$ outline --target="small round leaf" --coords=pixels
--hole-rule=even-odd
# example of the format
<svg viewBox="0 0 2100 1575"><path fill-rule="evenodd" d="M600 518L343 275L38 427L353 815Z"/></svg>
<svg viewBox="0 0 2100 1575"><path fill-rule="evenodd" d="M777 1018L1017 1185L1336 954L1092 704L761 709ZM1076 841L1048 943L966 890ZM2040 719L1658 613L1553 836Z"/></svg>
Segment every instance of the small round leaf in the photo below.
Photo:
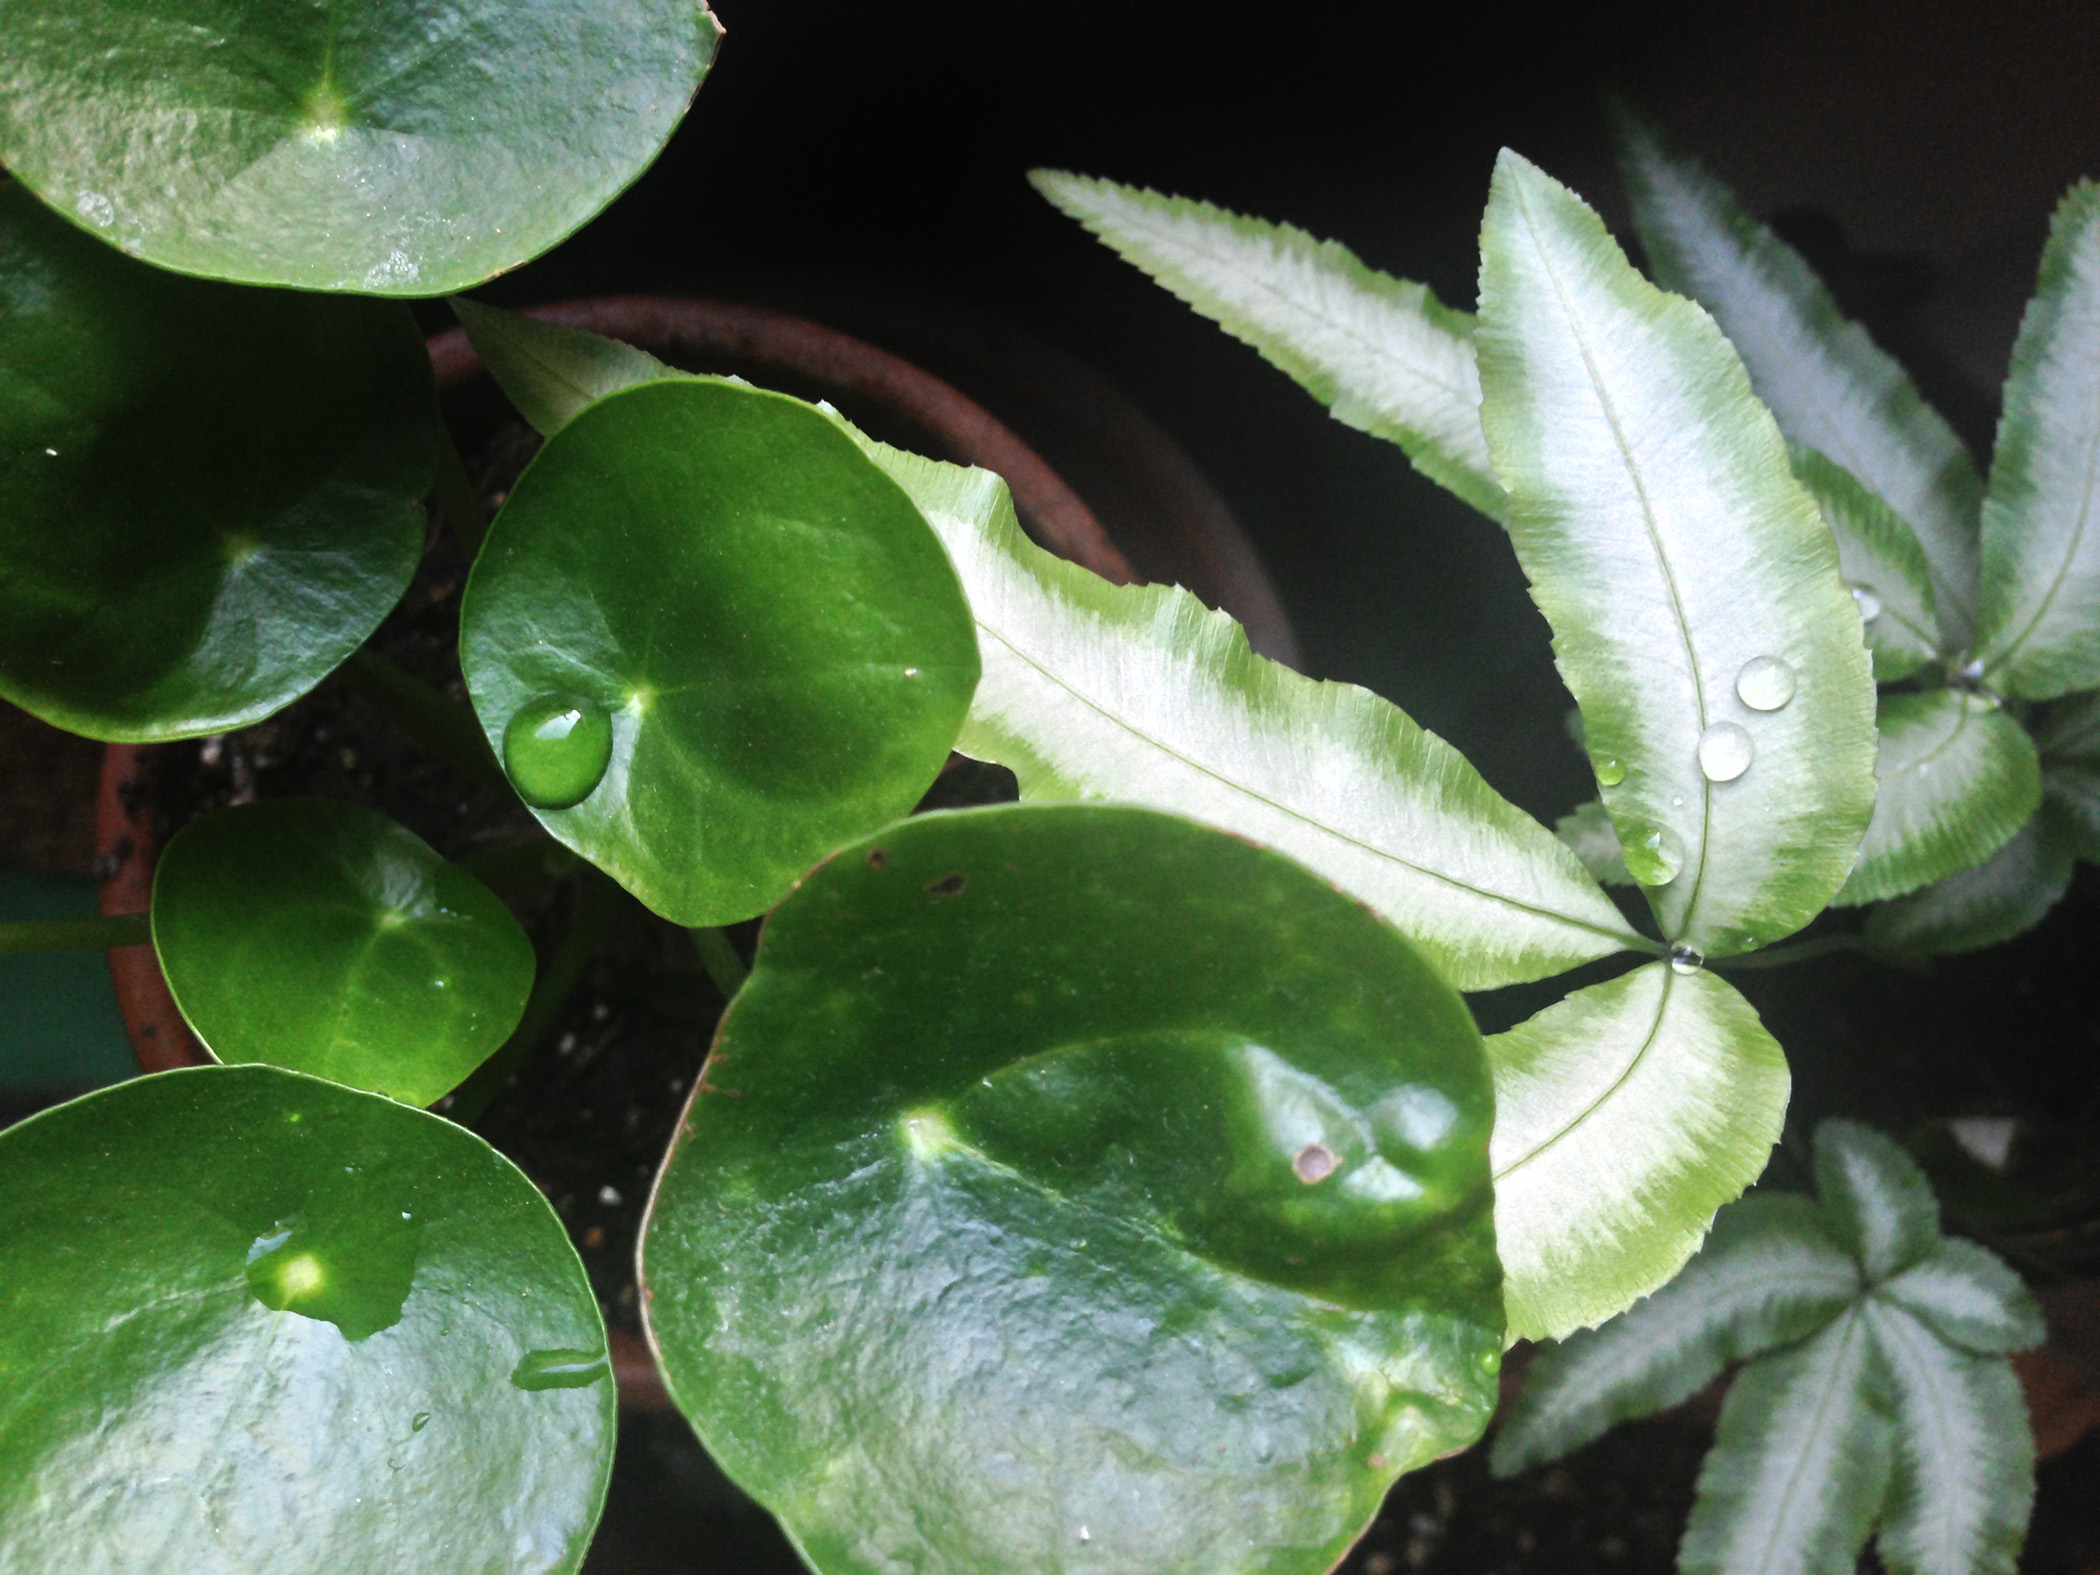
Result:
<svg viewBox="0 0 2100 1575"><path fill-rule="evenodd" d="M718 925L759 914L824 853L908 811L937 774L962 724L979 672L974 623L944 549L913 503L824 412L794 399L715 379L649 382L594 403L558 431L517 481L474 566L462 605L461 662L483 728L547 830L665 916L688 925ZM585 744L602 775L586 784L571 772ZM610 752L595 749L599 726L610 725Z"/></svg>
<svg viewBox="0 0 2100 1575"><path fill-rule="evenodd" d="M1399 1473L1478 1437L1494 1404L1503 1330L1486 1153L1493 1106L1481 1041L1462 1003L1394 929L1293 862L1242 840L1147 810L1093 806L1013 806L915 818L840 853L799 885L770 918L754 972L727 1018L653 1198L644 1244L648 1319L673 1395L726 1471L775 1512L824 1575L911 1568L923 1575L1073 1571L1320 1572L1332 1567Z"/></svg>
<svg viewBox="0 0 2100 1575"><path fill-rule="evenodd" d="M470 1132L418 1110L271 1067L205 1068L135 1079L46 1112L0 1134L0 1538L9 1569L325 1572L330 1575L397 1575L410 1571L573 1571L580 1563L609 1479L615 1414L602 1322L583 1270L555 1215L526 1178ZM513 1376L553 1358L592 1366L589 1383L551 1388Z"/></svg>
<svg viewBox="0 0 2100 1575"><path fill-rule="evenodd" d="M9 46L0 67L0 161L55 209L122 250L176 272L254 283L403 296L434 296L461 289L535 256L587 222L651 163L684 113L712 59L720 29L701 0L537 0L372 0L356 5L207 0L0 0L0 29Z"/></svg>
<svg viewBox="0 0 2100 1575"><path fill-rule="evenodd" d="M255 804L193 821L168 844L156 871L152 908L153 937L171 992L196 1034L221 1062L268 1062L424 1106L448 1092L501 1045L521 1017L536 972L533 948L516 919L492 892L386 816L358 804L287 798Z"/></svg>
<svg viewBox="0 0 2100 1575"><path fill-rule="evenodd" d="M265 717L313 687L364 641L401 596L420 556L424 527L419 499L432 482L436 402L429 362L410 314L400 305L244 289L180 278L132 263L56 221L15 185L0 185L0 695L60 726L100 739L146 742L222 732Z"/></svg>

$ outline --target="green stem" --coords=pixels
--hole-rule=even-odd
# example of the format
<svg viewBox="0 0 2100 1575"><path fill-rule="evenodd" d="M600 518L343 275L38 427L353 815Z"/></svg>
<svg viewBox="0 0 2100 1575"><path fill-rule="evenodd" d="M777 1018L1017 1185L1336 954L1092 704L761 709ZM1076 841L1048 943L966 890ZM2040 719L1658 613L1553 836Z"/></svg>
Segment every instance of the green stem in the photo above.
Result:
<svg viewBox="0 0 2100 1575"><path fill-rule="evenodd" d="M440 438L435 489L436 501L446 521L470 562L477 556L487 532L488 521L449 429L439 421Z"/></svg>
<svg viewBox="0 0 2100 1575"><path fill-rule="evenodd" d="M1867 950L1864 939L1856 933L1841 933L1816 938L1759 952L1710 960L1708 966L1724 971L1752 971L1784 967L1834 954Z"/></svg>
<svg viewBox="0 0 2100 1575"><path fill-rule="evenodd" d="M442 762L471 781L488 786L508 785L506 775L470 710L366 648L361 648L346 661L340 672L353 690Z"/></svg>
<svg viewBox="0 0 2100 1575"><path fill-rule="evenodd" d="M11 921L0 922L0 955L73 950L95 950L151 943L149 914L134 913L73 920Z"/></svg>
<svg viewBox="0 0 2100 1575"><path fill-rule="evenodd" d="M749 969L735 949L725 930L715 927L696 927L690 930L702 965L725 1001L732 1000L748 977Z"/></svg>
<svg viewBox="0 0 2100 1575"><path fill-rule="evenodd" d="M569 927L535 981L520 1021L510 1037L452 1094L444 1113L463 1126L477 1121L557 1021L581 981L584 972L618 906L621 890L610 878L586 862L577 872L575 910Z"/></svg>

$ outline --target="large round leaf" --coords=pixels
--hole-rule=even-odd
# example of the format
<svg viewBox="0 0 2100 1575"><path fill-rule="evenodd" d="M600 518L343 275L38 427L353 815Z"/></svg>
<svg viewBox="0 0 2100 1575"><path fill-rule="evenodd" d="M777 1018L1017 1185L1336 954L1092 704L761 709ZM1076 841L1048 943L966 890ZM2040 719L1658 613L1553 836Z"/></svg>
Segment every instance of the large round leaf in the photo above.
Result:
<svg viewBox="0 0 2100 1575"><path fill-rule="evenodd" d="M425 1106L449 1091L501 1045L521 1017L535 974L534 950L519 924L493 892L386 816L357 804L289 798L256 804L193 821L169 843L156 869L152 909L153 938L170 989L198 1038L223 1062L268 1062Z"/></svg>
<svg viewBox="0 0 2100 1575"><path fill-rule="evenodd" d="M428 297L462 288L537 255L594 216L655 157L698 89L720 31L701 0L536 0L376 0L286 4L279 0L0 0L0 160L58 211L127 252L181 273L314 289Z"/></svg>
<svg viewBox="0 0 2100 1575"><path fill-rule="evenodd" d="M574 1570L582 1558L609 1476L615 1407L601 1320L581 1266L552 1210L519 1172L463 1128L393 1102L269 1067L210 1067L139 1078L57 1108L0 1134L0 1564L27 1571L420 1575Z"/></svg>
<svg viewBox="0 0 2100 1575"><path fill-rule="evenodd" d="M724 1468L778 1515L821 1572L1313 1572L1330 1568L1400 1472L1478 1436L1493 1405L1503 1330L1486 1158L1492 1099L1480 1040L1461 1002L1389 925L1283 856L1182 820L1132 808L1015 806L915 818L843 852L806 879L770 918L755 970L726 1020L652 1201L644 1248L649 1323L673 1394Z"/></svg>
<svg viewBox="0 0 2100 1575"><path fill-rule="evenodd" d="M410 314L400 305L241 289L180 278L127 261L43 212L18 185L0 185L0 695L65 728L103 739L150 741L220 732L264 717L317 684L370 634L407 586L424 541L420 497L432 483L436 404L429 364Z"/></svg>
<svg viewBox="0 0 2100 1575"><path fill-rule="evenodd" d="M665 916L692 926L733 921L761 912L825 852L906 812L940 771L980 673L971 614L943 549L914 504L827 415L800 401L721 380L648 383L596 402L560 429L518 480L473 569L462 608L462 666L482 725L546 828Z"/></svg>

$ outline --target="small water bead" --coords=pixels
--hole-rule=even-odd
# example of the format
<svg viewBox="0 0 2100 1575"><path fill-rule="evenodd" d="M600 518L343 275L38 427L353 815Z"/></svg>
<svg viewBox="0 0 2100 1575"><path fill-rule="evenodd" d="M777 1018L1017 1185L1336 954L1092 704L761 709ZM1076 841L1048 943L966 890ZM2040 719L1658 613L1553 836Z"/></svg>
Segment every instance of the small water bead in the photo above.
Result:
<svg viewBox="0 0 2100 1575"><path fill-rule="evenodd" d="M1754 757L1754 744L1747 730L1734 722L1721 722L1710 727L1700 736L1697 746L1698 763L1703 775L1712 782L1723 783L1737 780L1748 770Z"/></svg>
<svg viewBox="0 0 2100 1575"><path fill-rule="evenodd" d="M1680 945L1672 948L1669 955L1669 963L1673 972L1680 975L1691 975L1700 972L1705 964L1703 954L1688 946Z"/></svg>
<svg viewBox="0 0 2100 1575"><path fill-rule="evenodd" d="M1880 596L1869 584L1855 583L1848 587L1856 603L1863 622L1871 624L1879 617L1883 605Z"/></svg>
<svg viewBox="0 0 2100 1575"><path fill-rule="evenodd" d="M529 702L514 715L504 730L503 767L522 799L538 809L565 809L588 797L603 778L610 763L612 744L610 715L603 706L574 696L547 695Z"/></svg>
<svg viewBox="0 0 2100 1575"><path fill-rule="evenodd" d="M1615 757L1606 756L1597 758L1593 761L1596 778L1600 785L1606 787L1616 786L1624 781L1626 773L1624 763Z"/></svg>
<svg viewBox="0 0 2100 1575"><path fill-rule="evenodd" d="M1637 882L1645 886L1660 886L1670 884L1682 870L1686 854L1683 840L1667 827L1656 827L1643 837L1625 845L1624 854L1629 871Z"/></svg>
<svg viewBox="0 0 2100 1575"><path fill-rule="evenodd" d="M431 1419L430 1413L423 1412L414 1414L411 1423L412 1432L420 1432L426 1427Z"/></svg>
<svg viewBox="0 0 2100 1575"><path fill-rule="evenodd" d="M1736 688L1739 699L1749 708L1763 712L1777 711L1787 705L1796 692L1797 678L1794 669L1782 659L1771 656L1757 656L1746 662L1738 674Z"/></svg>
<svg viewBox="0 0 2100 1575"><path fill-rule="evenodd" d="M519 1389L529 1391L586 1387L610 1376L609 1360L606 1353L574 1349L554 1348L529 1351L518 1363L510 1376L510 1382Z"/></svg>

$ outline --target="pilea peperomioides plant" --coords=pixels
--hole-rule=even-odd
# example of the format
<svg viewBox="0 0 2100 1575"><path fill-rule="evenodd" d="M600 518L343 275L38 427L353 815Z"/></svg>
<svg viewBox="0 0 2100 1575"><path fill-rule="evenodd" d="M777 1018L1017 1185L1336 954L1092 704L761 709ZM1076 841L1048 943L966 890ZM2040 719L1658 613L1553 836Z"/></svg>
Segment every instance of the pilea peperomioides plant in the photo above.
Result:
<svg viewBox="0 0 2100 1575"><path fill-rule="evenodd" d="M1876 809L1874 677L1840 537L1715 321L1640 277L1581 200L1513 153L1499 162L1485 222L1480 327L1295 235L1065 177L1052 188L1104 227L1133 223L1228 295L1253 268L1312 345L1276 353L1508 525L1579 704L1610 824L1659 934L1630 921L1570 849L1390 704L1258 659L1235 624L1172 587L1115 588L1029 543L999 478L887 449L819 405L666 367L631 347L457 302L486 364L545 441L484 531L399 307L258 285L397 296L463 288L560 238L647 162L706 66L716 29L700 6L550 7L509 31L493 7L412 4L243 22L88 0L40 12L0 3L26 43L5 68L0 151L22 183L0 193L0 694L89 737L197 738L273 713L347 661L460 771L520 800L546 835L473 864L570 881L575 923L535 981L518 924L488 887L367 806L279 800L196 821L167 847L151 907L102 938L151 941L186 1017L223 1065L141 1079L50 1111L0 1135L0 1550L35 1567L574 1570L603 1497L613 1418L604 1329L574 1254L526 1180L460 1123L412 1107L506 1068L619 888L699 939L734 999L660 1174L644 1236L645 1318L674 1399L820 1571L1320 1571L1333 1565L1399 1473L1481 1436L1506 1341L1598 1324L1669 1281L1768 1157L1788 1098L1784 1056L1715 965L1794 934L1845 889ZM472 564L459 605L467 715L360 648L407 583L432 482ZM1456 991L1538 979L1622 953L1639 963L1484 1044ZM952 749L1012 768L1026 804L907 818ZM771 913L747 982L717 925ZM1859 532L1894 563L1916 545L1878 515Z"/></svg>
<svg viewBox="0 0 2100 1575"><path fill-rule="evenodd" d="M1738 1363L1678 1561L1687 1575L1717 1575L1742 1569L1847 1575L1877 1525L1880 1562L1895 1575L2011 1575L2033 1500L2033 1440L2010 1354L2041 1343L2041 1312L2017 1277L1995 1255L1968 1241L1940 1237L1937 1205L1922 1173L1899 1147L1872 1129L1830 1119L1814 1135L1818 1199L1762 1191L1723 1210L1706 1245L1678 1279L1618 1320L1541 1352L1498 1432L1491 1460L1502 1475L1567 1454L1616 1424L1678 1404Z"/></svg>

